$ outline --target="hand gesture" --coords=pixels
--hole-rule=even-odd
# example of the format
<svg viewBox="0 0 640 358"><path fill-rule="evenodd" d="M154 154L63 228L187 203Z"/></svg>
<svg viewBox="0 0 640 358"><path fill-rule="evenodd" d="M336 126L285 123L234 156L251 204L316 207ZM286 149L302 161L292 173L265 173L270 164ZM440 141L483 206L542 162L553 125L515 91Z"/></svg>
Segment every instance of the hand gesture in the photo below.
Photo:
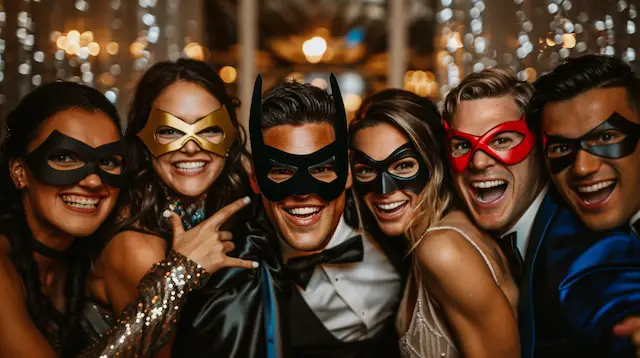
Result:
<svg viewBox="0 0 640 358"><path fill-rule="evenodd" d="M220 226L234 214L246 206L250 201L250 197L245 197L234 202L222 208L209 218L188 231L185 231L180 217L174 212L167 210L162 214L171 222L173 233L173 249L200 265L208 272L212 274L220 269L224 267L258 268L258 263L252 261L244 260L227 256L226 254L234 249L235 245L231 242L232 238L232 233L225 231L219 231Z"/></svg>
<svg viewBox="0 0 640 358"><path fill-rule="evenodd" d="M621 323L614 327L614 333L621 336L631 336L632 342L636 345L637 349L636 353L636 357L640 358L640 316L636 317L630 317L625 320Z"/></svg>

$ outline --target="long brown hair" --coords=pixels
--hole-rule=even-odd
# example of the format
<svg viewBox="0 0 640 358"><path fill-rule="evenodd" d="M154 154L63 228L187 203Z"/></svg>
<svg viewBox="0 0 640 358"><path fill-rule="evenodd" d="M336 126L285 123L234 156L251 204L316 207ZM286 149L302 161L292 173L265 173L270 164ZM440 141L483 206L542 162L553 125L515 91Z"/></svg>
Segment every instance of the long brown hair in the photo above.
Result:
<svg viewBox="0 0 640 358"><path fill-rule="evenodd" d="M426 223L426 228L433 226L451 209L455 197L446 160L445 143L446 133L437 107L429 100L407 91L396 89L388 89L368 97L363 103L349 127L349 140L352 146L355 136L360 129L374 126L380 123L388 123L403 132L409 139L418 152L429 173L429 180L419 195L417 210L405 230L405 235L409 242L410 252L418 245L422 234L413 232L417 223ZM362 215L360 200L356 194L356 205L362 221L366 225L367 217Z"/></svg>

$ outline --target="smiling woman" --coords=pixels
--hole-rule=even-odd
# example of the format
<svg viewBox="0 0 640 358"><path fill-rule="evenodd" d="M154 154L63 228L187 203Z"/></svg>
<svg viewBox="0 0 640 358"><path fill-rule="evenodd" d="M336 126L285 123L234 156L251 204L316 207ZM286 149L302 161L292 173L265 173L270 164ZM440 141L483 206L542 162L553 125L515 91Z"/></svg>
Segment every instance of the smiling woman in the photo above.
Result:
<svg viewBox="0 0 640 358"><path fill-rule="evenodd" d="M84 248L97 242L91 236L104 224L114 207L121 183L122 163L124 151L116 108L97 90L72 83L58 82L40 87L25 97L6 119L7 136L3 143L0 160L0 291L1 311L0 334L1 356L54 356L56 352L65 356L75 350L73 333L78 324L83 294L82 272L86 272Z"/></svg>

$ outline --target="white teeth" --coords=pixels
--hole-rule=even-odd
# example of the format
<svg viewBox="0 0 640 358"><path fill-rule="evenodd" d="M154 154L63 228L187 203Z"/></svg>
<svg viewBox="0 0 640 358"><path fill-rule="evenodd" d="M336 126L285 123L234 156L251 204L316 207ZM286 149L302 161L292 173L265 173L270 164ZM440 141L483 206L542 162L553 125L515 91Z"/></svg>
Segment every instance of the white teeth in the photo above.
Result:
<svg viewBox="0 0 640 358"><path fill-rule="evenodd" d="M286 209L287 212L293 215L309 215L314 214L320 211L322 209L319 207L297 207L299 208Z"/></svg>
<svg viewBox="0 0 640 358"><path fill-rule="evenodd" d="M206 162L202 161L196 161L192 162L179 162L174 164L176 168L177 168L182 171L189 172L196 172L202 170L206 164Z"/></svg>
<svg viewBox="0 0 640 358"><path fill-rule="evenodd" d="M399 201L391 203L380 204L376 204L376 205L379 209L386 210L392 210L397 208L409 201L406 200L402 200L404 201Z"/></svg>
<svg viewBox="0 0 640 358"><path fill-rule="evenodd" d="M62 195L61 197L64 202L71 207L87 209L93 209L97 207L100 201L99 198L92 197L88 197L76 195Z"/></svg>
<svg viewBox="0 0 640 358"><path fill-rule="evenodd" d="M580 193L588 193L597 192L595 191L601 190L614 184L616 182L613 180L607 180L592 185L586 186L578 186L577 188Z"/></svg>
<svg viewBox="0 0 640 358"><path fill-rule="evenodd" d="M506 182L502 180L492 180L490 181L489 181L472 182L471 185L476 188L485 189L491 188L506 184Z"/></svg>

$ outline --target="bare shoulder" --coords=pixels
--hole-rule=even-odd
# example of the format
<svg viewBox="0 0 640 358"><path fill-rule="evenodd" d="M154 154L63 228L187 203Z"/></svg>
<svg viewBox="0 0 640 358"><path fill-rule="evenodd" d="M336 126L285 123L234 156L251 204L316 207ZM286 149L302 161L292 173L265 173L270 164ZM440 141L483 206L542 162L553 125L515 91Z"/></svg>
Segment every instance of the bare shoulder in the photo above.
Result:
<svg viewBox="0 0 640 358"><path fill-rule="evenodd" d="M114 236L109 242L101 254L99 260L107 266L126 269L130 265L140 262L148 263L149 262L154 263L164 259L165 254L167 247L167 242L160 237L135 231L123 231Z"/></svg>
<svg viewBox="0 0 640 358"><path fill-rule="evenodd" d="M465 273L484 273L491 275L482 253L491 249L485 233L475 227L465 215L454 212L443 219L438 225L440 229L429 231L424 237L416 249L416 258L421 270L438 278L448 277L453 275L457 276Z"/></svg>
<svg viewBox="0 0 640 358"><path fill-rule="evenodd" d="M10 254L11 247L9 241L7 237L1 234L0 235L0 258L8 258Z"/></svg>
<svg viewBox="0 0 640 358"><path fill-rule="evenodd" d="M10 256L10 245L8 239L4 236L0 235L0 294L2 303L2 308L10 309L14 309L18 306L24 306L24 290L21 279Z"/></svg>

